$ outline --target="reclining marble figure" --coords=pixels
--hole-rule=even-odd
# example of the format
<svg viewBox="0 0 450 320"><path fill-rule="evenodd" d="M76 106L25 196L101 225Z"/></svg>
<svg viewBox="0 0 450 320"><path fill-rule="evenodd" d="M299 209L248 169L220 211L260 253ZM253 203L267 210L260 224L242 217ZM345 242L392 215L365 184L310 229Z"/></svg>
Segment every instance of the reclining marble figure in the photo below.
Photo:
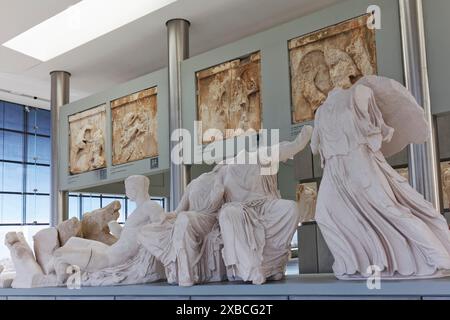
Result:
<svg viewBox="0 0 450 320"><path fill-rule="evenodd" d="M68 276L66 272L67 268L72 265L78 266L83 274L82 285L106 285L140 283L156 281L164 278L164 271L162 267L137 241L138 230L145 224L161 221L165 215L163 208L150 199L148 192L149 180L146 176L130 176L125 181L126 194L129 199L136 202L136 208L129 216L121 232L120 237L115 243L109 246L101 242L74 237L70 238L64 246L56 250L53 255L56 273L60 282L64 283Z"/></svg>
<svg viewBox="0 0 450 320"><path fill-rule="evenodd" d="M12 261L14 268L9 270L8 277L14 279L9 286L24 288L48 286L54 286L58 285L56 279L53 254L59 248L64 245L71 238L76 237L100 241L107 244L111 240L115 242L118 238L108 234L107 221L116 221L119 215L120 202L116 201L103 208L98 209L84 215L82 222L75 218L69 219L59 224L57 228L46 228L39 231L33 236L34 248L34 254L22 233L12 232L8 233L5 239L5 244L10 251ZM0 286L3 287L7 285L1 277L0 282ZM85 232L82 232L83 225Z"/></svg>
<svg viewBox="0 0 450 320"><path fill-rule="evenodd" d="M57 286L56 275L46 275L41 267L36 260L33 252L26 240L22 232L8 232L5 237L5 244L10 251L12 260L15 266L16 274L11 284L12 288L31 288L38 287Z"/></svg>

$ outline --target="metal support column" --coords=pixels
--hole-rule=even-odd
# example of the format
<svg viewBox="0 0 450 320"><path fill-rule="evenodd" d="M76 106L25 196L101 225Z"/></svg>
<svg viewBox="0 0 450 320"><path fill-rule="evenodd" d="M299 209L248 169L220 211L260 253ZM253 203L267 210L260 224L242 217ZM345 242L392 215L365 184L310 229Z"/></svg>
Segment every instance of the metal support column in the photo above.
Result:
<svg viewBox="0 0 450 320"><path fill-rule="evenodd" d="M63 71L54 71L50 73L51 77L51 128L52 126L51 135L51 188L50 193L51 209L50 226L56 226L66 218L68 213L68 205L67 192L60 191L59 186L59 140L60 136L59 127L59 121L60 107L68 103L69 103L70 89L70 73Z"/></svg>
<svg viewBox="0 0 450 320"><path fill-rule="evenodd" d="M402 38L403 51L404 71L406 85L418 102L424 108L426 119L429 125L430 137L426 143L421 145L411 145L409 148L409 172L411 185L436 207L439 212L441 208L440 193L439 189L440 183L440 173L438 151L436 133L436 123L431 111L431 105L429 87L425 35L423 16L422 0L399 0Z"/></svg>
<svg viewBox="0 0 450 320"><path fill-rule="evenodd" d="M182 127L182 112L181 89L181 62L189 57L189 29L190 25L189 21L182 19L173 19L166 22L168 39L168 64L169 98L169 131L171 136L173 131ZM189 181L189 172L186 165L175 165L171 160L170 169L170 210L175 210L183 195L186 186ZM172 150L179 141L170 141L170 150Z"/></svg>

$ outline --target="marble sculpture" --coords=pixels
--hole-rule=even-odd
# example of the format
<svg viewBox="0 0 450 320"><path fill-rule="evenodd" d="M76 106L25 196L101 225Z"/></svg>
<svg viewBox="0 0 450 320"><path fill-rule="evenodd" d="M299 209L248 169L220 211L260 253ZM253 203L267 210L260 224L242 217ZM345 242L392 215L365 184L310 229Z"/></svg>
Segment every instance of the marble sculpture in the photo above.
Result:
<svg viewBox="0 0 450 320"><path fill-rule="evenodd" d="M139 242L165 265L168 282L185 286L212 281L219 281L228 276L229 281L240 279L258 284L262 284L267 280L279 280L283 277L289 256L290 242L297 227L300 215L296 201L281 200L277 187L276 175L261 176L261 164L234 164L236 160L248 156L247 161L236 163L251 163L250 158L257 158L257 151L252 153L242 152L236 157L218 165L212 172L204 174L190 183L177 209L161 223L150 224L140 229ZM284 142L279 145L279 161L286 161L305 148L311 137L312 128L306 126L294 142Z"/></svg>
<svg viewBox="0 0 450 320"><path fill-rule="evenodd" d="M74 265L81 271L80 284L86 286L117 285L153 282L163 279L184 286L207 282L240 279L262 285L267 280L281 280L284 274L290 251L290 242L298 224L300 213L296 202L281 199L277 187L276 175L262 175L261 167L290 159L308 145L313 129L307 125L293 142L283 142L278 145L279 157L266 156L263 162L258 162L258 152L240 152L236 158L226 160L209 173L204 174L190 183L179 206L174 212L165 213L162 207L151 200L148 194L149 178L142 176L131 176L125 180L126 195L136 203L136 209L129 216L123 228L116 221L120 204L113 203L99 211L86 214L81 222L72 219L56 228L44 229L35 236L35 255L20 233L9 233L5 240L10 250L16 270L16 276L13 282L14 287L64 286L70 275L67 271ZM111 227L115 235L109 246L104 226ZM236 159L242 161L244 158L254 164L233 164ZM95 235L97 240L81 238L80 234L90 236ZM90 225L87 233L83 222L86 218Z"/></svg>
<svg viewBox="0 0 450 320"><path fill-rule="evenodd" d="M278 145L279 155L277 159L270 157L259 162L255 162L258 158L257 152L250 152L242 151L235 158L226 160L223 164L219 164L214 170L217 174L219 181L223 184L225 203L221 208L218 216L220 229L223 241L223 257L229 280L239 280L250 281L254 284L261 284L269 280L279 280L283 278L290 253L290 244L299 222L300 214L298 206L295 201L281 199L277 184L277 174L261 175L261 167L267 165L267 160L270 166L275 162L286 161L304 149L310 140L313 129L309 126L304 126L301 132L293 142L283 142ZM234 164L236 158L239 163L259 163L257 164ZM273 153L263 152L268 155Z"/></svg>
<svg viewBox="0 0 450 320"><path fill-rule="evenodd" d="M219 211L223 203L224 188L218 179L215 172L203 174L189 184L176 210L168 215L161 223L151 224L142 227L139 233L139 242L164 265L168 282L182 286L189 286L200 283L222 281L226 276L226 272L221 255L221 251L223 247L217 217Z"/></svg>
<svg viewBox="0 0 450 320"><path fill-rule="evenodd" d="M125 182L127 196L137 204L135 211L129 215L127 221L123 227L119 226L117 221L120 202L116 201L105 207L86 214L81 222L75 218L65 221L56 228L43 229L34 236L34 254L21 233L11 232L6 235L5 242L11 253L11 257L15 268L15 275L12 282L12 288L25 288L55 286L64 285L70 275L68 271L72 265L80 269L80 284L84 286L93 286L135 284L157 281L165 278L163 266L147 251L137 241L137 230L142 226L152 222L161 221L164 217L164 210L156 203L151 201L147 192L149 185L149 178L142 176L130 176ZM113 228L117 236L108 233L108 225Z"/></svg>
<svg viewBox="0 0 450 320"><path fill-rule="evenodd" d="M111 245L116 242L118 237L114 236L110 231L109 224L119 218L121 205L119 201L113 201L112 203L102 208L84 214L80 222L79 218L74 217L61 223L57 227L58 237L61 246L64 246L70 238L75 237L98 241L108 245Z"/></svg>
<svg viewBox="0 0 450 320"><path fill-rule="evenodd" d="M119 211L121 207L120 201L114 201L106 206L102 208L84 214L81 221L81 229L82 237L86 239L98 241L108 245L111 245L118 241L116 237L110 233L109 227L109 223L113 221L117 221L120 215Z"/></svg>
<svg viewBox="0 0 450 320"><path fill-rule="evenodd" d="M157 104L157 88L153 87L115 100L111 102L112 122L113 165L117 165L146 158L158 156L158 147Z"/></svg>
<svg viewBox="0 0 450 320"><path fill-rule="evenodd" d="M313 119L315 110L325 101L329 93L335 86L332 78L341 74L350 74L356 81L363 76L376 74L376 56L375 31L367 28L368 15L364 15L291 40L289 44L291 79L291 91L293 110L293 123L299 123Z"/></svg>
<svg viewBox="0 0 450 320"><path fill-rule="evenodd" d="M261 97L261 61L260 53L256 52L248 57L227 62L196 73L198 94L197 101L197 109L198 121L202 121L202 132L197 133L201 135L209 129L215 129L221 131L223 138L227 139L233 136L241 134L250 129L257 131L261 129L262 116ZM212 137L205 139L200 135L199 140L206 144L214 141Z"/></svg>
<svg viewBox="0 0 450 320"><path fill-rule="evenodd" d="M164 270L154 257L147 253L137 241L137 237L140 227L149 223L161 221L164 219L164 209L151 199L148 193L149 179L144 176L130 176L125 181L126 194L129 199L136 202L136 209L129 215L117 241L110 246L98 241L73 237L62 247L56 250L53 255L56 274L60 283L64 283L67 278L66 268L71 265L77 265L83 273L82 285L105 285L141 283L156 281L164 278Z"/></svg>
<svg viewBox="0 0 450 320"><path fill-rule="evenodd" d="M310 184L299 184L297 187L296 197L300 208L300 211L302 215L300 219L300 223L314 221L315 217L316 204L317 200L317 186L314 182Z"/></svg>
<svg viewBox="0 0 450 320"><path fill-rule="evenodd" d="M70 135L69 144L69 148L70 174L78 174L106 167L105 148L106 114L106 108L104 105L69 116L69 131Z"/></svg>
<svg viewBox="0 0 450 320"><path fill-rule="evenodd" d="M410 186L407 180L401 176L386 162L385 158L400 151L409 143L423 143L428 136L424 112L406 88L394 80L375 76L364 77L353 85L351 75L343 73L338 77L332 78L335 89L330 92L327 99L317 111L311 146L314 153L321 156L324 172L317 200L316 220L335 260L332 268L338 279L360 279L372 274L371 266L378 266L382 279L426 278L450 275L450 232L444 217L428 202Z"/></svg>
<svg viewBox="0 0 450 320"><path fill-rule="evenodd" d="M448 163L443 163L442 165L441 163L442 177L443 197L444 203L444 207L449 209L450 205L450 164Z"/></svg>

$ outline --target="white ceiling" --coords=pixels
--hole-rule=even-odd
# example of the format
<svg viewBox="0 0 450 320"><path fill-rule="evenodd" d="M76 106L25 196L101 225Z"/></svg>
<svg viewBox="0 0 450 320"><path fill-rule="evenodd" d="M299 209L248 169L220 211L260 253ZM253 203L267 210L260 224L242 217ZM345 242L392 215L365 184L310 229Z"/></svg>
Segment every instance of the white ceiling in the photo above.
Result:
<svg viewBox="0 0 450 320"><path fill-rule="evenodd" d="M166 34L165 21L174 18L185 18L191 22L190 37L190 46L191 56L210 50L315 11L342 0L179 0L174 3L58 57L44 63L4 47L0 45L0 99L42 107L48 107L48 102L7 94L4 90L12 91L49 100L50 85L49 72L55 70L64 70L72 73L71 84L71 101L76 100L86 96L159 69L166 65ZM3 43L81 0L0 0L0 43Z"/></svg>

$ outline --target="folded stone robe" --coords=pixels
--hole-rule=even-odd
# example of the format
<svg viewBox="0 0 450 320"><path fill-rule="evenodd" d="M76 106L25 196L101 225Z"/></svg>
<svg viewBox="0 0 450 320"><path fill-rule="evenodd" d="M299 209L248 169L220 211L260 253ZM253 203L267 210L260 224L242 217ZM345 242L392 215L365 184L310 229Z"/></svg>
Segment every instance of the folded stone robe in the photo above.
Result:
<svg viewBox="0 0 450 320"><path fill-rule="evenodd" d="M221 240L217 220L217 214L223 202L223 186L216 178L216 172L210 172L202 175L189 184L175 213L169 213L163 222L150 224L142 227L139 232L138 241L165 266L168 283L176 283L182 286L190 286L197 283L223 280L226 272L221 257Z"/></svg>
<svg viewBox="0 0 450 320"><path fill-rule="evenodd" d="M387 163L381 150L383 145L390 142L393 137L402 143L398 151L406 144L407 136L395 137L396 131L385 122L372 89L366 85L358 84L348 89L336 89L331 92L323 105L317 110L311 146L314 154L320 153L324 170L317 201L316 220L335 259L333 269L336 276L341 279L359 278L370 275L378 267L383 278L432 277L442 275L450 266L450 233L444 217L433 208L432 204L428 202L408 184L407 180L401 176ZM386 96L382 99L389 100L388 95L399 95L391 99L411 103L410 110L420 116L402 125L415 129L415 124L420 129L424 121L406 89L388 79L371 77L378 82L378 90ZM384 105L386 113L400 110L398 105L391 105L391 109ZM387 144L390 151L395 150L396 146ZM385 90L381 90L381 85L385 85ZM402 96L409 99L398 100ZM409 107L401 106L405 111Z"/></svg>

